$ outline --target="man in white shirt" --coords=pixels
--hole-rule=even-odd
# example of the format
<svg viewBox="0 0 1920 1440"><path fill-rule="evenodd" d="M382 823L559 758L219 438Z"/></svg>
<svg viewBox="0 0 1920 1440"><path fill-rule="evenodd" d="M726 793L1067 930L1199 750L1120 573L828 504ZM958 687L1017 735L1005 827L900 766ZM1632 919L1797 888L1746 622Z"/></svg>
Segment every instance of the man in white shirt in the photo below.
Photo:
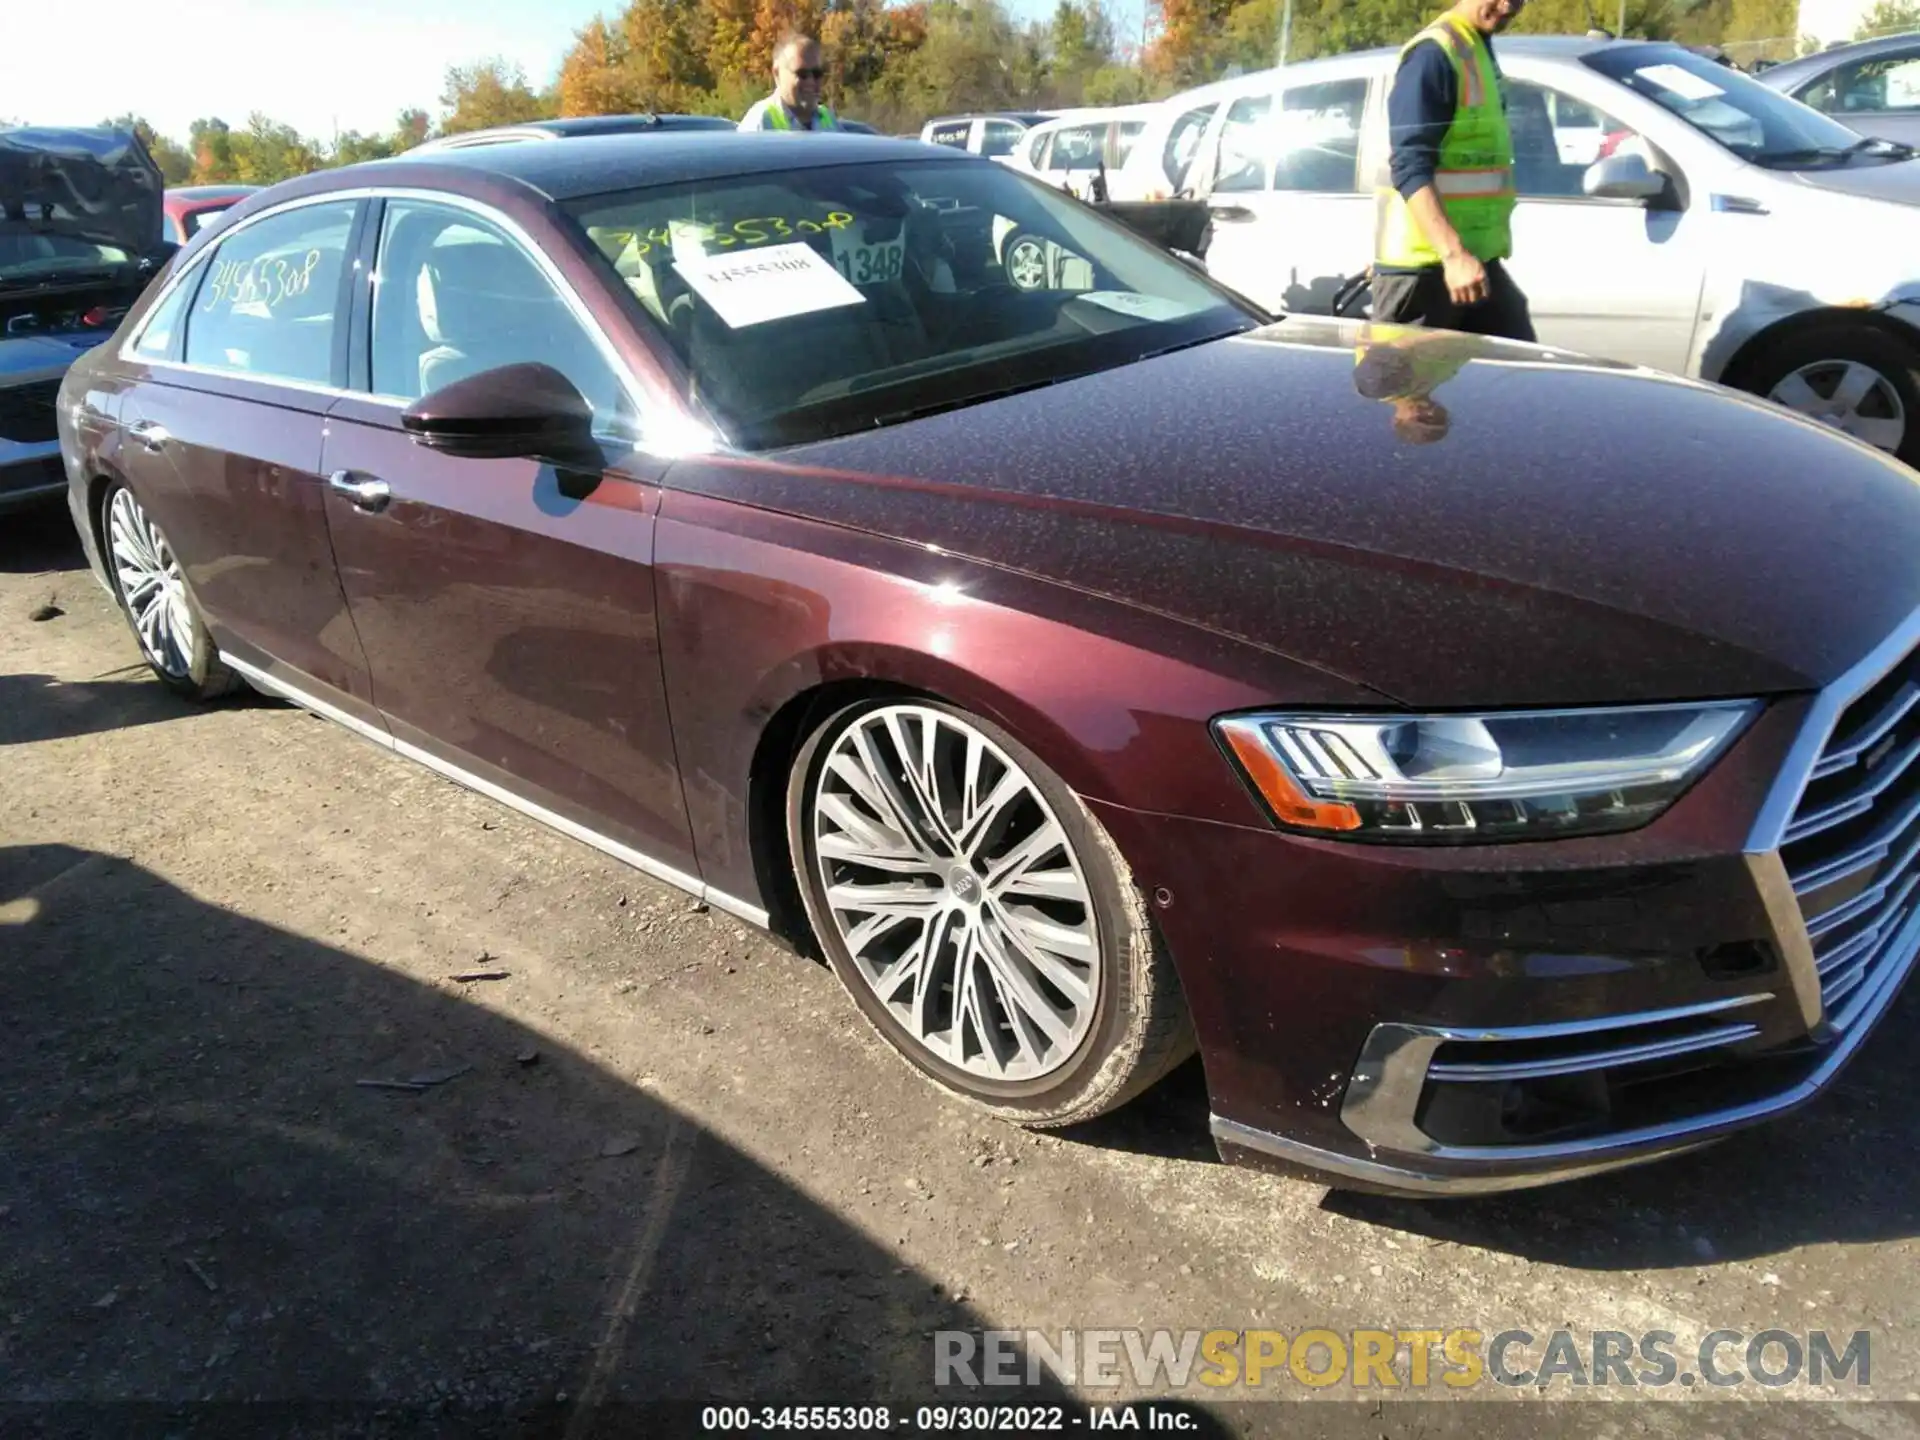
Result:
<svg viewBox="0 0 1920 1440"><path fill-rule="evenodd" d="M831 109L820 102L821 84L825 73L822 50L817 40L794 32L782 40L774 52L775 92L754 104L740 121L737 129L744 131L828 131L840 129Z"/></svg>

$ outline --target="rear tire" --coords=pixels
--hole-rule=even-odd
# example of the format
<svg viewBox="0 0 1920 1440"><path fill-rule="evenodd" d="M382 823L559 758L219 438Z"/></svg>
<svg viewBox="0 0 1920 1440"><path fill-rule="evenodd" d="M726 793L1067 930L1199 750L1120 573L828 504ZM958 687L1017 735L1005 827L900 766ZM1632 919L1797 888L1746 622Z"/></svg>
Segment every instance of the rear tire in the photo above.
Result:
<svg viewBox="0 0 1920 1440"><path fill-rule="evenodd" d="M1048 288L1048 258L1046 241L1028 232L1016 232L1008 237L1002 249L1002 268L1008 283L1017 290L1030 292Z"/></svg>
<svg viewBox="0 0 1920 1440"><path fill-rule="evenodd" d="M166 537L128 486L115 482L101 500L101 549L116 597L148 667L165 687L195 701L215 698L238 688L238 677L223 664L203 618L186 585L183 570Z"/></svg>
<svg viewBox="0 0 1920 1440"><path fill-rule="evenodd" d="M1834 426L1913 466L1920 466L1920 345L1911 344L1874 326L1841 322L1817 326L1783 337L1759 353L1730 384Z"/></svg>
<svg viewBox="0 0 1920 1440"><path fill-rule="evenodd" d="M814 731L797 758L788 785L788 835L796 876L814 934L839 978L881 1037L922 1075L997 1117L1034 1128L1070 1125L1113 1110L1147 1089L1193 1052L1195 1042L1179 985L1118 849L1090 812L1043 762L1011 735L984 719L935 701L884 699L847 706Z"/></svg>

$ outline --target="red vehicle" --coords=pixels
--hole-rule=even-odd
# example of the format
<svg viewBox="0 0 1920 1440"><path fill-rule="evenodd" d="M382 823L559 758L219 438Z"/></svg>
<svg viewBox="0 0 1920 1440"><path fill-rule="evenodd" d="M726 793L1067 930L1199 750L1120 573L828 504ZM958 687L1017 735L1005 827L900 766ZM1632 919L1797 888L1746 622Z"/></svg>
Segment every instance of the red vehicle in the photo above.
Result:
<svg viewBox="0 0 1920 1440"><path fill-rule="evenodd" d="M1796 1108L1826 1088L1882 1017L1920 950L1919 492L1896 462L1804 418L1706 386L1518 345L1262 315L1095 211L994 163L872 137L693 134L489 147L306 176L250 198L185 250L112 341L73 367L58 406L74 521L160 679L190 697L249 681L826 956L876 1030L926 1077L1018 1124L1066 1125L1121 1105L1198 1047L1223 1153L1364 1188L1450 1194L1556 1180L1675 1152ZM994 230L1012 223L1067 253L1054 289L1018 290L996 265Z"/></svg>
<svg viewBox="0 0 1920 1440"><path fill-rule="evenodd" d="M165 190L163 204L167 240L183 246L216 215L230 208L262 187L251 185L206 185L174 188Z"/></svg>

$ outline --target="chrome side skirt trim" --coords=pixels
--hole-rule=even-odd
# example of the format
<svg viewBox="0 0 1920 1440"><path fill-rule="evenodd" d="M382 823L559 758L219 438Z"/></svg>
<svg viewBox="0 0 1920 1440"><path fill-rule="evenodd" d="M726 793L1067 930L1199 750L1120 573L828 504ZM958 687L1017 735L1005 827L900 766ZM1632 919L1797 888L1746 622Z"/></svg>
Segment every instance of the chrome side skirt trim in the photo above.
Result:
<svg viewBox="0 0 1920 1440"><path fill-rule="evenodd" d="M608 855L653 878L687 892L704 903L763 929L770 928L768 912L706 884L699 878L689 875L468 771L364 721L244 661L222 654L222 662L259 688L338 723L377 744Z"/></svg>
<svg viewBox="0 0 1920 1440"><path fill-rule="evenodd" d="M1335 1178L1349 1181L1412 1196L1473 1196L1537 1187L1647 1163L1703 1146L1710 1140L1688 1141L1627 1156L1611 1156L1555 1169L1492 1174L1456 1175L1413 1169L1379 1160L1362 1159L1315 1147L1212 1114L1209 1127L1217 1142L1239 1146Z"/></svg>

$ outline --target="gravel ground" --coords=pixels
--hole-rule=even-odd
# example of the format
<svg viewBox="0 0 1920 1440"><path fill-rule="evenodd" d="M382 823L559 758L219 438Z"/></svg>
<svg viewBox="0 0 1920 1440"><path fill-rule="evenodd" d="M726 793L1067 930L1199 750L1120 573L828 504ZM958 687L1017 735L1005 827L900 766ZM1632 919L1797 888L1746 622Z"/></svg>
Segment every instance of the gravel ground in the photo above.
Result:
<svg viewBox="0 0 1920 1440"><path fill-rule="evenodd" d="M0 1379L0 1429L14 1433L478 1433L580 1435L697 1431L700 1404L1065 1402L1068 1431L1090 1428L1086 1404L1147 1400L1165 1387L1052 1387L961 1396L932 1386L934 1330L1437 1328L1674 1331L1682 1355L1707 1330L1872 1331L1871 1387L1475 1388L1438 1400L1273 1378L1259 1390L1182 1391L1194 1408L1115 1414L1229 1434L1920 1436L1920 1197L1919 1047L1920 993L1907 994L1833 1096L1790 1122L1657 1167L1506 1198L1426 1204L1347 1196L1218 1164L1197 1064L1105 1122L1042 1138L976 1116L917 1080L871 1036L828 972L736 922L303 712L255 696L196 710L161 691L57 514L0 521Z"/></svg>

